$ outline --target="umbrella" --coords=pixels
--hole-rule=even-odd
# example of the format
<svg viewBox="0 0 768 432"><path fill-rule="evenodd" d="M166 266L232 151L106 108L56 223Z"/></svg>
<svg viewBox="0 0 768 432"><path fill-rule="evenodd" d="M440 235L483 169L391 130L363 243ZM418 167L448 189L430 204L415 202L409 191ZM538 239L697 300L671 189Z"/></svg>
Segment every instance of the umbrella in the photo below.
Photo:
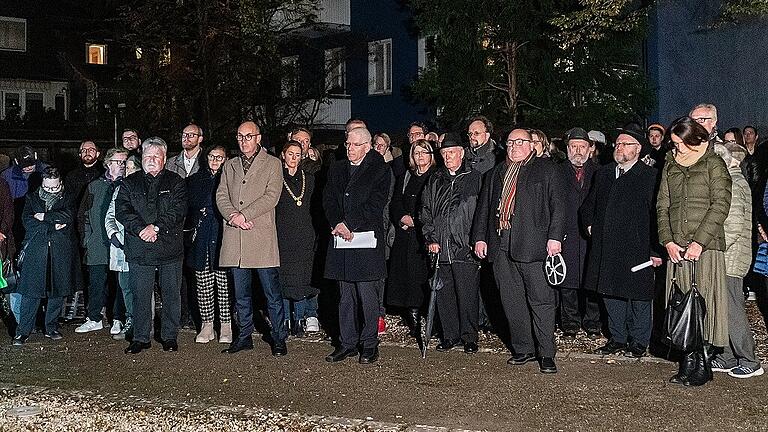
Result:
<svg viewBox="0 0 768 432"><path fill-rule="evenodd" d="M438 276L439 263L438 254L431 254L433 270L433 274L430 283L430 296L424 336L423 334L422 338L423 342L420 348L421 348L422 358L426 358L426 353L431 335L435 312L437 291L442 290L442 283Z"/></svg>

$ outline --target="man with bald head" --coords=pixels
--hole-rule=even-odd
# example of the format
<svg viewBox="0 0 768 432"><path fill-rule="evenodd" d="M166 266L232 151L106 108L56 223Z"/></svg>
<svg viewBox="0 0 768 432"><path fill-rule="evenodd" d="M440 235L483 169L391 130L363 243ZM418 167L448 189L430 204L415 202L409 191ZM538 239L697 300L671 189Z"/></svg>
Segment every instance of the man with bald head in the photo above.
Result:
<svg viewBox="0 0 768 432"><path fill-rule="evenodd" d="M527 129L517 128L508 133L506 144L506 159L487 174L479 200L472 235L475 254L492 262L494 274L509 327L513 355L507 362L512 365L521 365L539 359L541 373L556 373L554 332L555 326L556 292L547 282L544 272L544 262L547 257L560 253L565 230L564 188L555 164L548 159L535 157L534 145Z"/></svg>
<svg viewBox="0 0 768 432"><path fill-rule="evenodd" d="M174 157L169 158L166 165L167 169L178 174L184 179L194 174L199 170L200 166L199 160L202 153L201 148L203 140L203 132L202 128L195 124L189 124L183 130L181 134L181 142L183 151Z"/></svg>
<svg viewBox="0 0 768 432"><path fill-rule="evenodd" d="M379 313L379 301L376 284L386 276L385 255L386 234L381 218L388 200L392 173L381 155L372 149L372 137L367 129L359 127L348 130L345 143L347 159L338 160L331 165L323 198L323 205L328 222L331 238L326 258L325 277L339 282L340 293L339 314L340 337L338 346L325 360L329 362L338 362L359 354L359 363L366 364L376 362L378 358L378 345L377 328ZM352 249L344 248L345 244L353 240L355 236L373 232L375 244L368 244Z"/></svg>
<svg viewBox="0 0 768 432"><path fill-rule="evenodd" d="M254 122L246 121L239 126L236 137L240 150L240 156L230 159L223 165L220 183L216 193L216 204L225 221L219 260L220 267L231 267L234 282L239 335L224 352L232 354L253 348L252 334L254 330L252 298L252 282L254 274L259 278L267 303L271 328L270 341L273 356L283 356L287 354L285 321L286 317L278 276L279 256L275 218L275 209L283 188L282 164L277 158L268 154L261 146L260 128Z"/></svg>

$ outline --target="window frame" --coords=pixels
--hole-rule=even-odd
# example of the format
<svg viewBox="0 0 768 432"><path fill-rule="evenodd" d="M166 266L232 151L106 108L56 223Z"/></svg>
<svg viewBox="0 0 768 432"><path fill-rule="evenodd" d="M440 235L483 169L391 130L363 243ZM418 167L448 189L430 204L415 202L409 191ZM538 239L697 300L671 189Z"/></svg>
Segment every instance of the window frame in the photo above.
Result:
<svg viewBox="0 0 768 432"><path fill-rule="evenodd" d="M393 79L392 75L393 67L393 47L392 38L368 42L368 94L372 96L375 95L391 95L393 88ZM377 88L378 62L376 58L378 47L383 47L382 84L380 89Z"/></svg>
<svg viewBox="0 0 768 432"><path fill-rule="evenodd" d="M86 64L93 65L108 65L108 48L107 44L103 43L91 43L89 42L85 44L86 58ZM91 47L101 47L101 57L102 63L91 63L90 52Z"/></svg>
<svg viewBox="0 0 768 432"><path fill-rule="evenodd" d="M347 89L346 51L345 47L337 47L324 50L324 64L326 80L326 89L329 95L336 96L348 96ZM335 89L341 89L341 92L331 91ZM334 64L337 60L339 62Z"/></svg>
<svg viewBox="0 0 768 432"><path fill-rule="evenodd" d="M27 52L28 44L28 26L27 19L23 18L12 17L4 16L0 16L0 21L4 21L20 23L24 23L24 35L23 39L24 43L24 48L22 49L9 48L0 46L0 51L17 52Z"/></svg>

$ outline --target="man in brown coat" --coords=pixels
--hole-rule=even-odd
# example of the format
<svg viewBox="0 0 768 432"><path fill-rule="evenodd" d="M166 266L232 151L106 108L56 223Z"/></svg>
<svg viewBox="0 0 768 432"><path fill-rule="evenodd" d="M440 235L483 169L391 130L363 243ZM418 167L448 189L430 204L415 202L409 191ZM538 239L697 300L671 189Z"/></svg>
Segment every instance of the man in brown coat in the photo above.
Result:
<svg viewBox="0 0 768 432"><path fill-rule="evenodd" d="M253 331L252 282L253 272L255 268L267 300L269 316L271 323L272 355L277 356L287 355L285 317L278 276L279 256L275 218L275 211L283 186L282 166L278 159L268 154L261 146L261 136L259 126L249 121L241 124L237 132L237 139L241 152L240 156L228 160L222 168L222 178L216 194L216 203L226 222L224 227L219 262L219 266L232 268L235 289L239 336L224 352L233 353L254 348L251 335Z"/></svg>

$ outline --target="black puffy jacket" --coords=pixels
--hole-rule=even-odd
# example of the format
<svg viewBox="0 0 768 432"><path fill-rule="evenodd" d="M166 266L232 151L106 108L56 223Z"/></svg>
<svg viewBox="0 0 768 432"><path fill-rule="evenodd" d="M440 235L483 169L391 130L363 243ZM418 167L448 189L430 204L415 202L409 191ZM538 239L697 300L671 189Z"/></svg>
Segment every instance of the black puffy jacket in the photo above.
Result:
<svg viewBox="0 0 768 432"><path fill-rule="evenodd" d="M443 262L477 262L472 252L470 237L478 196L481 188L482 176L478 171L469 169L463 165L454 176L445 168L439 169L428 181L422 195L422 207L420 213L423 235L427 245L431 243L438 243L440 247L439 260Z"/></svg>

